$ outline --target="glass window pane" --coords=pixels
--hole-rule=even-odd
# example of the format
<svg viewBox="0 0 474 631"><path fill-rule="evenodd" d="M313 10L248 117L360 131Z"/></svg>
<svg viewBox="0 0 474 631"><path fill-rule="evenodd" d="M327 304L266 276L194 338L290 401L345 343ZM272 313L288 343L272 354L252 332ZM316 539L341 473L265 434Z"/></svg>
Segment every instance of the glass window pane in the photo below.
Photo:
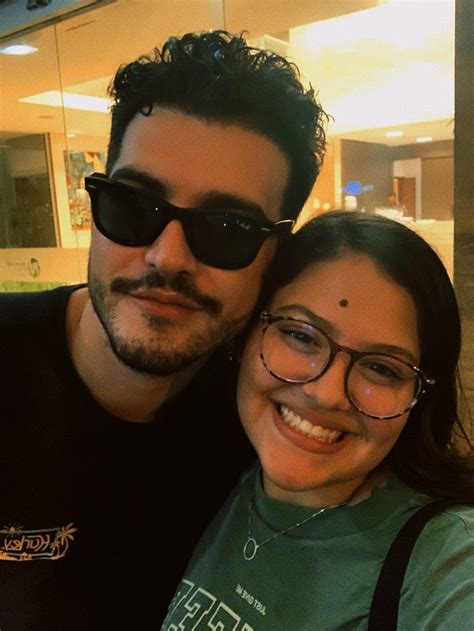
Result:
<svg viewBox="0 0 474 631"><path fill-rule="evenodd" d="M43 175L35 174L34 195L47 197L45 187L49 183L49 211L41 198L38 222L49 216L48 228L11 230L13 209L0 210L0 279L9 277L19 259L10 257L28 243L57 251L52 276L42 264L41 281L72 282L85 280L90 232L90 211L82 177L93 170L104 170L110 121L106 89L117 67L161 44L169 35L222 27L234 32L246 30L251 41L288 56L299 65L304 80L313 84L325 109L334 117L328 128L328 149L322 172L300 219L338 206L388 214L412 226L436 246L452 274L453 244L452 196L454 104L454 0L421 3L369 0L339 3L329 2L284 3L277 0L194 0L190 2L135 0L116 0L25 35L22 40L37 51L24 57L0 55L0 71L5 79L0 106L0 163L2 182L2 204L11 206L18 187L7 176L11 142L17 137L35 138L45 146ZM396 192L396 202L388 200L388 192ZM10 264L4 263L7 247Z"/></svg>

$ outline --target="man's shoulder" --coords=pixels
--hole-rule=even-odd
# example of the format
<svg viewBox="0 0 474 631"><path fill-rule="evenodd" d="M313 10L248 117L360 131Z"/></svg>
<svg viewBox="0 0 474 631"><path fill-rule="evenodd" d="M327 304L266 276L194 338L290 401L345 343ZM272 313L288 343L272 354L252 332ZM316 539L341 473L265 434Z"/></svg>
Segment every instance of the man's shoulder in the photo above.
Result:
<svg viewBox="0 0 474 631"><path fill-rule="evenodd" d="M34 292L14 292L0 293L0 327L28 325L45 321L51 318L58 310L65 309L71 293L76 290L79 286L63 286L50 290Z"/></svg>

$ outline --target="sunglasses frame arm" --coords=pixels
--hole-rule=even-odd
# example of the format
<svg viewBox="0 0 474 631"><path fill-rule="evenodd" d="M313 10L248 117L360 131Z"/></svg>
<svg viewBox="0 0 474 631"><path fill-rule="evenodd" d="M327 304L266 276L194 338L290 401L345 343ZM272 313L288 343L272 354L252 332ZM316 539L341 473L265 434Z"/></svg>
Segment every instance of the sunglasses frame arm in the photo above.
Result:
<svg viewBox="0 0 474 631"><path fill-rule="evenodd" d="M295 224L295 220L287 219L283 219L272 224L271 232L279 236L290 236L291 231Z"/></svg>

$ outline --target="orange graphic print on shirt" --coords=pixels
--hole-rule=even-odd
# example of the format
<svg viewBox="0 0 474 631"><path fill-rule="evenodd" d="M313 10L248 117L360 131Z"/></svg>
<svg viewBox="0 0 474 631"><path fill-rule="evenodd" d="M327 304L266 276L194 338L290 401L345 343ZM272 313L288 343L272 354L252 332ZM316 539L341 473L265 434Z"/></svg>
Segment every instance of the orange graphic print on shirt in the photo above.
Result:
<svg viewBox="0 0 474 631"><path fill-rule="evenodd" d="M56 560L65 556L77 530L72 523L65 526L41 529L26 530L21 526L7 526L0 530L0 561L23 561L46 560Z"/></svg>

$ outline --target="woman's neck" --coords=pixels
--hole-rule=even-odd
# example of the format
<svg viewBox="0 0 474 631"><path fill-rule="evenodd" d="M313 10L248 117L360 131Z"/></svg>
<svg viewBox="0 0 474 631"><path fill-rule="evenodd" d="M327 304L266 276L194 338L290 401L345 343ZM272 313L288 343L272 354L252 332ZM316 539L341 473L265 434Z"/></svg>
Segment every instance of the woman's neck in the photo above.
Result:
<svg viewBox="0 0 474 631"><path fill-rule="evenodd" d="M276 500L297 505L318 508L346 504L353 505L368 498L371 494L374 488L384 486L387 472L386 466L379 466L365 477L337 482L331 484L310 489L296 490L283 489L277 485L262 471L263 487L267 495Z"/></svg>

